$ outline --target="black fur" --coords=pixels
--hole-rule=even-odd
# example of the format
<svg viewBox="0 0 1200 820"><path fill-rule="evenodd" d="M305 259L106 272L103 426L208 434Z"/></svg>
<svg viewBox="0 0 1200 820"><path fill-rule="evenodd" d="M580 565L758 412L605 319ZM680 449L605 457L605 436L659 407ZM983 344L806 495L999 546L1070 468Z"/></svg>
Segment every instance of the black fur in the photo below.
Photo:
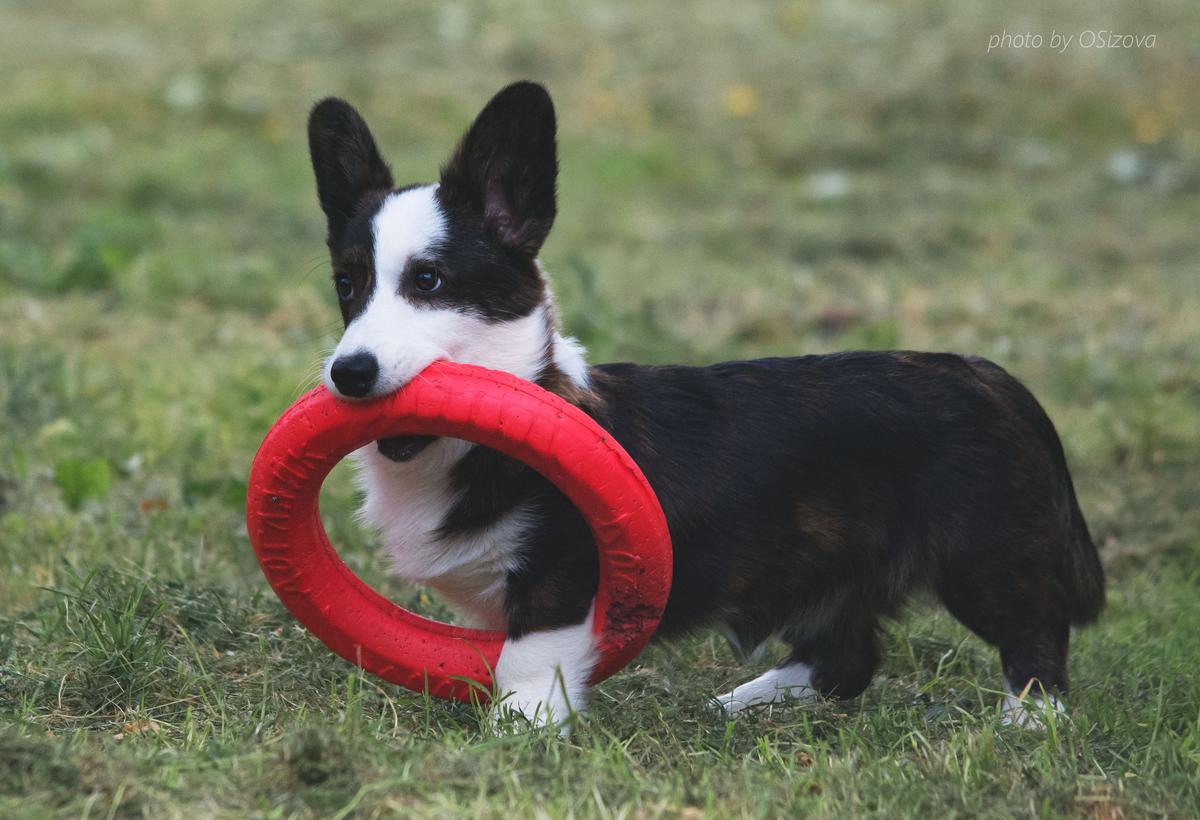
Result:
<svg viewBox="0 0 1200 820"><path fill-rule="evenodd" d="M456 213L454 204L448 203L444 188L439 188L438 197L449 216L446 237L433 251L430 260L442 275L445 284L439 292L425 299L430 306L470 311L492 322L525 317L543 302L546 294L545 282L533 258L503 248L487 237L479 220Z"/></svg>
<svg viewBox="0 0 1200 820"><path fill-rule="evenodd" d="M318 188L319 201L328 221L328 234L331 242L340 235L370 195L390 190L394 184L390 170L382 158L366 123L354 108L344 101L336 98L326 98L315 105L310 114L308 130L310 155Z"/></svg>
<svg viewBox="0 0 1200 820"><path fill-rule="evenodd" d="M556 215L557 150L555 141L556 123L551 97L542 86L529 82L517 82L499 91L477 117L441 173L441 197L451 211L474 215L481 221L485 230L499 245L532 258L536 255L549 232Z"/></svg>
<svg viewBox="0 0 1200 820"><path fill-rule="evenodd" d="M1093 620L1103 604L1103 573L1075 497L1058 438L1039 404L1021 384L989 361L946 354L862 352L720 364L704 368L602 365L592 369L592 393L581 403L633 456L658 494L671 530L675 555L674 584L659 634L671 636L705 624L725 623L747 650L777 631L792 645L792 658L814 666L814 684L829 695L854 696L868 685L878 660L879 617L894 614L910 593L934 592L958 619L1000 650L1009 682L1018 690L1033 678L1048 690L1066 690L1069 626ZM595 548L586 526L566 499L534 472L491 451L476 449L454 473L464 496L443 526L457 533L487 526L518 503L531 503L543 514L527 541L526 569L509 576L511 634L575 623L584 617L597 583Z"/></svg>

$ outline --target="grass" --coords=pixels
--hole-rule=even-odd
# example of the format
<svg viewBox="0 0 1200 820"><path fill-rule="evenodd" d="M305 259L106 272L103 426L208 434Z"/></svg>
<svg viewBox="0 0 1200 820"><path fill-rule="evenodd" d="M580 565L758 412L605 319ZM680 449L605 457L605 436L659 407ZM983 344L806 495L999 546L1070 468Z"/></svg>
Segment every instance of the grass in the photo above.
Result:
<svg viewBox="0 0 1200 820"><path fill-rule="evenodd" d="M148 2L6 3L0 31L0 534L0 816L779 816L1194 816L1200 812L1200 279L1200 117L1191 101L1200 82L1200 14L1185 0L1133 7L1111 1L1051 10L1034 3L704 4L692 15L644 4L419 4L278 4ZM309 383L337 328L302 131L308 105L328 92L350 97L366 112L400 180L429 179L470 115L505 78L541 77L557 95L561 125L561 215L544 254L567 325L599 360L687 361L880 346L960 350L992 356L1031 385L1057 422L1110 577L1109 609L1074 640L1070 710L1042 735L999 728L995 719L1001 675L994 654L938 610L920 604L890 629L885 667L862 699L721 721L703 707L706 697L750 676L713 635L652 649L596 691L592 711L571 737L495 735L478 709L430 700L360 675L301 630L266 589L241 523L248 462L269 423ZM322 498L327 527L352 567L407 605L438 613L438 602L388 580L368 535L353 525L354 489L339 469ZM1149 51L986 50L987 35L1006 29L1158 33Z"/></svg>

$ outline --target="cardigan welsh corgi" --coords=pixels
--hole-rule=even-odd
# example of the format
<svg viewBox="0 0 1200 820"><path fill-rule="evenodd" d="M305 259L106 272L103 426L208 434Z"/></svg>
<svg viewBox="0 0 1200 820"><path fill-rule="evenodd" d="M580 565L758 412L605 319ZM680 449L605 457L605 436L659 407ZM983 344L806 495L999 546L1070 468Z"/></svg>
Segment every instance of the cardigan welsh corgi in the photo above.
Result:
<svg viewBox="0 0 1200 820"><path fill-rule="evenodd" d="M975 356L916 352L858 352L727 362L705 367L587 364L581 344L562 333L539 254L556 216L556 120L550 96L538 83L518 82L501 90L478 114L434 182L397 187L364 120L346 101L325 98L310 112L310 148L344 332L323 370L326 387L347 400L369 399L402 387L437 359L511 372L577 405L611 433L643 470L664 508L674 548L673 588L657 636L670 637L704 626L720 629L741 658L775 635L790 649L772 670L713 699L729 715L758 705L826 696L853 699L869 685L880 659L880 622L915 592L933 593L958 620L999 650L1007 688L1005 721L1036 722L1030 701L1055 708L1066 687L1070 627L1094 620L1104 604L1104 577L1054 426L1031 393L998 365ZM535 725L565 725L584 706L596 649L590 618L599 573L592 534L578 511L550 482L522 463L462 440L402 435L378 441L358 453L365 519L377 529L399 576L435 588L470 624L508 632L494 674L503 704Z"/></svg>

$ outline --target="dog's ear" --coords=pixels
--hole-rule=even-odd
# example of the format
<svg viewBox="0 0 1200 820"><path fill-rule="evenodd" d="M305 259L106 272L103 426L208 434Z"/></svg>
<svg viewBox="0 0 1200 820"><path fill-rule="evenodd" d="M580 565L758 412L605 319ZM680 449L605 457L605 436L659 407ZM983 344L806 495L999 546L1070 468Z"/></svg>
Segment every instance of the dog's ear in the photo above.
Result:
<svg viewBox="0 0 1200 820"><path fill-rule="evenodd" d="M374 192L390 190L394 185L390 170L380 155L366 122L352 106L343 100L331 97L322 100L315 105L309 117L308 130L310 154L316 180L320 205L327 218L330 238L340 234L366 196Z"/></svg>
<svg viewBox="0 0 1200 820"><path fill-rule="evenodd" d="M537 254L550 230L556 214L555 187L558 167L555 137L556 127L553 104L546 88L528 81L510 85L498 92L479 114L441 173L441 197L451 207L462 207L482 218L485 228L501 245L530 256Z"/></svg>

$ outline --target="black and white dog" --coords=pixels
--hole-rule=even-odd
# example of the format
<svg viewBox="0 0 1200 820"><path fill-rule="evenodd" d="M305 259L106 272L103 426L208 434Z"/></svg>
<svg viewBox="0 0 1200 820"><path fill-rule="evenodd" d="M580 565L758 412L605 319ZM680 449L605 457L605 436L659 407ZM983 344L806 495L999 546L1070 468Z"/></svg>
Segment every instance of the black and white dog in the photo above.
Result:
<svg viewBox="0 0 1200 820"><path fill-rule="evenodd" d="M587 366L581 346L559 330L547 279L536 258L555 220L557 160L554 108L544 87L523 81L501 90L479 114L434 183L397 188L365 122L347 102L330 98L315 105L309 123L310 149L345 330L325 369L326 386L340 396L359 400L394 391L438 359L482 365L533 381L580 407L612 433L642 468L665 509L675 553L673 585L659 635L671 636L704 625L720 627L741 656L777 634L791 649L779 666L715 699L729 713L791 697L858 696L879 664L879 619L895 613L911 592L932 591L960 621L1000 651L1009 695L1005 705L1009 719L1024 719L1019 694L1065 692L1070 628L1096 618L1104 602L1104 573L1079 507L1056 430L1034 397L1003 369L981 358L911 352L867 352L730 362L704 367L642 366L627 363ZM509 636L494 674L507 704L537 724L559 723L584 705L595 649L590 621L598 564L591 533L577 511L549 482L519 462L459 440L412 436L383 440L359 453L367 521L377 528L400 576L433 587L475 625L507 630Z"/></svg>

